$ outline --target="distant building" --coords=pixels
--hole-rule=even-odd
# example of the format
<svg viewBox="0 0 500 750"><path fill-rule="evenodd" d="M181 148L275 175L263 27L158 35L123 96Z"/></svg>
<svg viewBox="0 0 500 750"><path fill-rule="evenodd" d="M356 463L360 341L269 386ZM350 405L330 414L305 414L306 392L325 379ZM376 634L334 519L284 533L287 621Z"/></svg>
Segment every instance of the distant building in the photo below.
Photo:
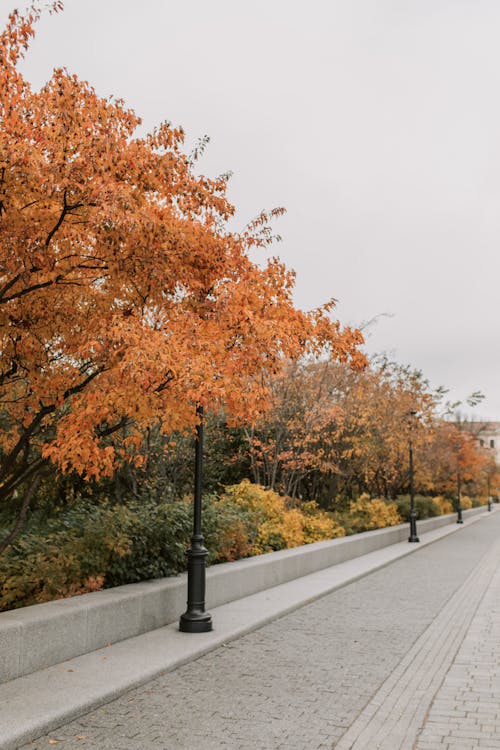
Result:
<svg viewBox="0 0 500 750"><path fill-rule="evenodd" d="M500 466L500 422L470 421L463 423L466 429L471 432L481 447L494 451L495 459Z"/></svg>

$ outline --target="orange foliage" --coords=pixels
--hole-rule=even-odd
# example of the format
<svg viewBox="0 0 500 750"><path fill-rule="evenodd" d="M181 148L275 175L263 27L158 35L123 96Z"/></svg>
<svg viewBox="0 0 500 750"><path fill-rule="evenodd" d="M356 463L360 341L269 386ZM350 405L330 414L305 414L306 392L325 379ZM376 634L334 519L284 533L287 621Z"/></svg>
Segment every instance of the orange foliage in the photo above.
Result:
<svg viewBox="0 0 500 750"><path fill-rule="evenodd" d="M375 361L370 369L358 374L351 375L343 387L344 396L342 400L343 410L346 415L344 441L345 472L357 480L358 487L380 497L393 497L408 490L409 476L409 444L413 444L414 464L417 472L420 468L418 458L419 450L424 441L433 416L434 399L428 383L422 376L421 372L386 360L382 358ZM411 412L417 413L412 419Z"/></svg>
<svg viewBox="0 0 500 750"><path fill-rule="evenodd" d="M426 467L427 481L430 487L449 497L455 497L457 490L458 481L476 484L476 493L484 492L487 476L495 476L495 464L488 452L481 448L473 436L459 425L452 422L437 421L429 434L427 443L423 447L421 455L421 463Z"/></svg>
<svg viewBox="0 0 500 750"><path fill-rule="evenodd" d="M263 214L239 235L229 231L225 224L234 211L226 196L226 178L210 179L194 174L193 160L182 151L183 131L164 122L143 138L134 134L141 120L119 100L99 98L91 86L60 68L40 91L34 91L15 66L27 48L38 13L34 10L24 16L14 12L0 38L0 327L1 345L0 400L7 426L0 440L4 458L0 474L0 494L7 496L49 459L63 471L75 470L88 479L111 474L119 461L134 455L144 427L161 420L166 432L194 425L194 403L223 404L231 418L252 418L268 404L268 389L257 373L279 370L284 359L329 349L333 358L343 361L362 359L357 350L362 335L329 320L333 302L309 314L295 309L292 298L294 275L275 257L262 267L249 260L249 248L266 246L270 240L268 221L280 211Z"/></svg>
<svg viewBox="0 0 500 750"><path fill-rule="evenodd" d="M254 480L295 498L301 482L313 471L323 469L332 459L327 447L328 442L338 435L343 421L341 407L331 398L331 385L335 375L335 364L331 359L317 362L289 361L282 373L269 377L270 408L258 422L246 431Z"/></svg>
<svg viewBox="0 0 500 750"><path fill-rule="evenodd" d="M273 379L271 385L272 409L247 433L254 480L293 496L301 495L317 499L320 487L330 486L329 494L366 490L381 496L393 496L408 489L408 459L410 431L415 448L420 445L431 420L434 401L427 384L420 373L384 360L376 361L369 367L353 368L331 360L312 362L291 362L283 373ZM410 426L409 415L413 409L420 414L414 425Z"/></svg>

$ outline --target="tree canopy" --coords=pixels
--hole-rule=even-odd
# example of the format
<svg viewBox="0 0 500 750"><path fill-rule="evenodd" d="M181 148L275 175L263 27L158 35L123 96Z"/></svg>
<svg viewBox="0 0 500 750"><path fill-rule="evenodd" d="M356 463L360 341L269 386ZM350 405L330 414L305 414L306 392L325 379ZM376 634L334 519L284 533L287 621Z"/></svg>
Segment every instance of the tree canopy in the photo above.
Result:
<svg viewBox="0 0 500 750"><path fill-rule="evenodd" d="M88 478L111 474L117 462L131 455L146 426L160 421L167 433L194 424L196 403L223 405L232 419L251 419L266 406L269 391L259 373L279 371L285 359L326 349L334 359L363 365L360 331L344 329L330 317L332 301L308 314L295 308L292 296L295 276L277 257L260 264L251 261L248 250L270 244L269 220L280 210L262 214L240 234L227 228L234 209L226 197L227 177L212 179L196 174L194 158L183 151L183 130L164 122L144 137L136 134L141 119L119 99L99 97L91 86L64 69L57 69L41 91L34 91L17 67L28 48L40 12L34 4L25 15L14 10L0 38L0 363L1 446L0 499L34 477L47 459L64 471L75 471ZM51 8L57 12L63 6L57 1Z"/></svg>

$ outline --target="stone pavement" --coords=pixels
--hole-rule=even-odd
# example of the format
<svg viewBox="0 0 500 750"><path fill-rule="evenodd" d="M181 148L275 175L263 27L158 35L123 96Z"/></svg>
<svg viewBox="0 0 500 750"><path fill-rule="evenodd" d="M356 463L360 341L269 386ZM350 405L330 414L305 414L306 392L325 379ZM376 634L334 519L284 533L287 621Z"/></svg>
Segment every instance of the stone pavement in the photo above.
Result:
<svg viewBox="0 0 500 750"><path fill-rule="evenodd" d="M438 747L442 750L473 750L477 748L500 748L500 568L497 564L490 584L478 608L471 625L451 666L433 700L423 728L418 738L415 750L431 750Z"/></svg>
<svg viewBox="0 0 500 750"><path fill-rule="evenodd" d="M500 513L496 512L347 586L168 673L106 705L27 745L22 750L40 750L51 747L103 750L184 750L198 743L206 750L309 750L369 748L430 750L500 748L499 679Z"/></svg>

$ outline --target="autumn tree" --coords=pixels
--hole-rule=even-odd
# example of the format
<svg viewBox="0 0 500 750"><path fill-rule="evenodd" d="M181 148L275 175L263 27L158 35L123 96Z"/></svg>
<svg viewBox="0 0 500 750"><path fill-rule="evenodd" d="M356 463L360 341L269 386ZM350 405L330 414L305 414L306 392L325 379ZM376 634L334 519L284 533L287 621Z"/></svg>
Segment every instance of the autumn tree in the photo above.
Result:
<svg viewBox="0 0 500 750"><path fill-rule="evenodd" d="M431 419L433 408L433 395L428 383L420 371L390 361L384 357L375 357L370 368L360 373L351 373L344 369L344 384L342 388L342 408L345 415L344 432L342 439L343 459L340 472L344 487L350 495L365 492L383 497L394 498L397 494L406 492L408 487L408 460L410 431L415 448L419 444ZM411 421L411 412L416 412L418 419Z"/></svg>
<svg viewBox="0 0 500 750"><path fill-rule="evenodd" d="M414 425L412 438L416 447L423 440L432 418L434 399L432 391L420 372L398 365L383 358L375 358L369 367L350 367L331 359L290 362L284 372L271 378L270 388L272 407L247 433L253 476L254 480L291 495L318 500L329 506L337 496L354 497L363 492L391 497L407 490L408 482L408 444L410 433L409 413L416 410L419 418Z"/></svg>
<svg viewBox="0 0 500 750"><path fill-rule="evenodd" d="M497 463L493 454L492 451L488 451L483 469L482 478L482 482L487 498L495 498L498 502L498 498L500 491L500 468Z"/></svg>
<svg viewBox="0 0 500 750"><path fill-rule="evenodd" d="M290 360L283 371L276 375L269 375L270 409L256 422L246 428L245 433L253 481L279 491L294 499L303 491L306 479L319 470L323 470L328 459L324 449L327 431L331 435L332 430L339 431L339 424L342 414L332 392L332 359L318 361Z"/></svg>
<svg viewBox="0 0 500 750"><path fill-rule="evenodd" d="M261 266L250 261L249 249L266 246L272 239L268 220L280 211L263 214L240 234L229 231L226 223L235 210L226 197L227 177L212 179L195 174L194 159L183 151L183 131L164 122L144 137L135 135L141 120L118 99L98 97L93 88L64 69L56 69L43 89L35 92L16 67L28 49L40 11L34 6L24 15L14 11L0 37L0 391L2 428L0 479L0 501L5 504L17 490L24 494L23 514L47 461L63 472L75 471L87 479L111 474L121 460L141 460L137 449L148 426L160 424L164 432L193 426L196 403L223 407L232 419L252 419L268 402L268 389L257 373L279 371L284 359L296 358L305 351L329 350L332 358L346 361L356 356L361 335L330 320L331 303L309 314L295 309L292 299L294 276L276 257Z"/></svg>
<svg viewBox="0 0 500 750"><path fill-rule="evenodd" d="M486 451L480 447L474 436L459 423L440 419L436 421L427 443L421 455L421 459L426 465L430 484L437 494L455 497L457 493L457 487L459 476L461 482L470 487L469 491L475 494L486 494L486 488L488 473L492 477L496 475L495 463Z"/></svg>

